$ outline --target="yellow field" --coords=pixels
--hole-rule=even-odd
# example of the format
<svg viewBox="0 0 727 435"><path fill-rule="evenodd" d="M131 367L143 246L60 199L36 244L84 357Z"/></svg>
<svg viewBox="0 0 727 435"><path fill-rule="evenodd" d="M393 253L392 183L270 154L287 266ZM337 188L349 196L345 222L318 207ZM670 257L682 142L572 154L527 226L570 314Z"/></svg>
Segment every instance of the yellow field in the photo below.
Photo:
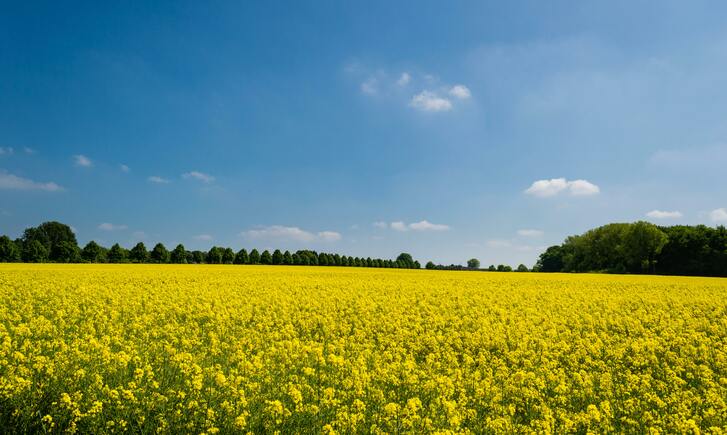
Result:
<svg viewBox="0 0 727 435"><path fill-rule="evenodd" d="M652 428L664 432L724 432L727 427L727 280L665 277L454 272L337 268L329 267L89 265L0 265L0 427L7 432L77 431L82 432L293 432L388 433L442 431L483 433L540 432L645 432Z"/></svg>

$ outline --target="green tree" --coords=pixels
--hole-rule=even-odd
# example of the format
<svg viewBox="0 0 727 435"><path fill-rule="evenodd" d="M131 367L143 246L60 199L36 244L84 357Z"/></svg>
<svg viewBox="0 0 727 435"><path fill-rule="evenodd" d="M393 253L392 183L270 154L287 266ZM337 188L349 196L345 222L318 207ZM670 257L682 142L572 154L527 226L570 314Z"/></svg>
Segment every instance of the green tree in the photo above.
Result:
<svg viewBox="0 0 727 435"><path fill-rule="evenodd" d="M187 264L187 253L185 248L182 244L178 244L173 250L170 255L170 259L171 263L178 264Z"/></svg>
<svg viewBox="0 0 727 435"><path fill-rule="evenodd" d="M480 262L479 260L475 258L471 258L471 259L467 261L467 267L470 269L479 269L480 267Z"/></svg>
<svg viewBox="0 0 727 435"><path fill-rule="evenodd" d="M198 264L203 264L205 261L205 253L201 251L197 250L196 250L192 252L193 263Z"/></svg>
<svg viewBox="0 0 727 435"><path fill-rule="evenodd" d="M647 222L639 221L630 226L625 235L624 246L626 257L632 270L644 273L653 273L655 269L657 256L661 253L662 249L666 245L668 238L657 226Z"/></svg>
<svg viewBox="0 0 727 435"><path fill-rule="evenodd" d="M405 268L409 268L413 267L413 263L414 263L413 259L411 255L407 253L402 253L397 257L396 261L401 265L399 266Z"/></svg>
<svg viewBox="0 0 727 435"><path fill-rule="evenodd" d="M157 243L152 250L151 255L150 253L150 258L153 263L165 264L170 262L170 254L166 247L161 243Z"/></svg>
<svg viewBox="0 0 727 435"><path fill-rule="evenodd" d="M118 243L115 243L109 250L107 254L107 259L109 263L124 263L127 259L127 254L125 249L121 247Z"/></svg>
<svg viewBox="0 0 727 435"><path fill-rule="evenodd" d="M261 257L257 249L253 249L250 253L250 264L260 264L261 258Z"/></svg>
<svg viewBox="0 0 727 435"><path fill-rule="evenodd" d="M49 253L45 245L38 240L31 240L31 241L23 243L23 248L21 257L24 262L33 263L39 263L48 261L48 257Z"/></svg>
<svg viewBox="0 0 727 435"><path fill-rule="evenodd" d="M519 265L516 270L518 272L527 272L530 270L523 264L519 264Z"/></svg>
<svg viewBox="0 0 727 435"><path fill-rule="evenodd" d="M0 237L0 262L4 262L6 263L13 262L17 262L21 260L21 251L14 241L13 241L8 237L4 235Z"/></svg>
<svg viewBox="0 0 727 435"><path fill-rule="evenodd" d="M223 262L224 251L221 247L214 246L208 251L206 261L209 264L222 264Z"/></svg>
<svg viewBox="0 0 727 435"><path fill-rule="evenodd" d="M488 271L497 271L497 267L496 269L495 265L491 265L488 267Z"/></svg>
<svg viewBox="0 0 727 435"><path fill-rule="evenodd" d="M94 241L89 241L84 247L81 252L81 256L84 261L91 263L102 263L106 261L106 249L101 246Z"/></svg>
<svg viewBox="0 0 727 435"><path fill-rule="evenodd" d="M436 268L435 264L431 261L428 261L425 266L425 269L432 270Z"/></svg>
<svg viewBox="0 0 727 435"><path fill-rule="evenodd" d="M43 223L37 227L27 228L24 232L22 239L24 245L34 241L40 242L45 248L50 260L54 261L58 260L55 255L61 255L64 251L54 250L61 242L67 242L77 247L77 241L75 235L69 226L56 221L50 221Z"/></svg>
<svg viewBox="0 0 727 435"><path fill-rule="evenodd" d="M233 264L235 259L235 254L234 252L231 248L227 247L229 248L224 248L222 252L222 262L225 264Z"/></svg>
<svg viewBox="0 0 727 435"><path fill-rule="evenodd" d="M246 250L243 248L236 254L234 263L237 264L249 264L250 262L249 256Z"/></svg>
<svg viewBox="0 0 727 435"><path fill-rule="evenodd" d="M56 262L61 263L76 263L81 261L80 249L76 244L68 241L61 241L53 246L50 257Z"/></svg>
<svg viewBox="0 0 727 435"><path fill-rule="evenodd" d="M143 242L139 242L129 251L129 258L132 262L139 263L145 263L149 261L150 257L146 247Z"/></svg>
<svg viewBox="0 0 727 435"><path fill-rule="evenodd" d="M541 272L559 272L563 271L565 265L564 262L564 249L559 245L549 247L540 255L537 263L535 269Z"/></svg>
<svg viewBox="0 0 727 435"><path fill-rule="evenodd" d="M283 264L288 265L292 265L293 263L294 265L293 260L291 253L287 250L286 250L283 255Z"/></svg>
<svg viewBox="0 0 727 435"><path fill-rule="evenodd" d="M269 265L272 264L272 257L269 251L267 250L266 250L261 254L260 259L260 263L265 265Z"/></svg>
<svg viewBox="0 0 727 435"><path fill-rule="evenodd" d="M277 249L273 252L272 257L272 264L276 265L280 265L283 264L283 256L282 252L278 249Z"/></svg>

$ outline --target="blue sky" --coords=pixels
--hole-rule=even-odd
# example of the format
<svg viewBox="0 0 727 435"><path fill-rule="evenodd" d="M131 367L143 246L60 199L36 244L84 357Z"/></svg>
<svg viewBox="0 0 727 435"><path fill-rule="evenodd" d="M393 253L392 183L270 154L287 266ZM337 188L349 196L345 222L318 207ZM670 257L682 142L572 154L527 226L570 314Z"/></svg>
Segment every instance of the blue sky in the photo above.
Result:
<svg viewBox="0 0 727 435"><path fill-rule="evenodd" d="M422 261L461 263L474 256L484 263L533 264L542 249L570 235L607 222L644 219L663 224L727 223L727 26L727 6L719 2L377 2L119 2L5 4L0 19L0 232L16 237L25 228L50 219L72 224L80 241L183 244L189 249L206 249L214 244L242 248L309 248L360 256L393 257L406 250Z"/></svg>

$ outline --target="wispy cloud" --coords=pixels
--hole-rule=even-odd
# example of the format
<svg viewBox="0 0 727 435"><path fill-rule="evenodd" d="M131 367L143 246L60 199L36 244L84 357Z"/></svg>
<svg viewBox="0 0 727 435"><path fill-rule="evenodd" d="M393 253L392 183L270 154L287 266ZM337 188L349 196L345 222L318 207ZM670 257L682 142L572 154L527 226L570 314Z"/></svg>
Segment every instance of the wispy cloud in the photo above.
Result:
<svg viewBox="0 0 727 435"><path fill-rule="evenodd" d="M653 210L646 213L647 217L655 219L673 219L680 218L683 216L681 212L677 211L669 211Z"/></svg>
<svg viewBox="0 0 727 435"><path fill-rule="evenodd" d="M199 234L201 235L197 235L193 236L193 239L201 241L209 241L213 240L213 237L211 235L207 234Z"/></svg>
<svg viewBox="0 0 727 435"><path fill-rule="evenodd" d="M241 236L253 239L278 240L290 240L300 242L304 242L323 241L328 242L337 241L342 238L341 234L333 231L322 231L315 234L297 227L292 227L276 225L253 229L240 233Z"/></svg>
<svg viewBox="0 0 727 435"><path fill-rule="evenodd" d="M14 149L11 147L0 147L0 156L3 155L11 155L14 153Z"/></svg>
<svg viewBox="0 0 727 435"><path fill-rule="evenodd" d="M396 82L398 86L403 87L404 87L410 83L411 79L411 75L407 72L403 72L399 77L399 78Z"/></svg>
<svg viewBox="0 0 727 435"><path fill-rule="evenodd" d="M555 196L561 193L567 192L572 196L590 196L600 193L600 188L596 185L586 180L581 179L577 180L569 181L564 178L557 178L555 179L535 181L524 193L542 198Z"/></svg>
<svg viewBox="0 0 727 435"><path fill-rule="evenodd" d="M360 86L361 92L367 95L377 95L379 91L379 82L377 78L373 77L369 77L363 82L362 82Z"/></svg>
<svg viewBox="0 0 727 435"><path fill-rule="evenodd" d="M163 178L159 176L150 176L149 178L148 176L148 181L153 183L160 184L168 184L171 182L167 179Z"/></svg>
<svg viewBox="0 0 727 435"><path fill-rule="evenodd" d="M184 179L200 181L207 184L212 183L216 178L208 174L197 171L191 171L181 175Z"/></svg>
<svg viewBox="0 0 727 435"><path fill-rule="evenodd" d="M711 211L709 214L711 220L716 223L727 223L727 208L721 208Z"/></svg>
<svg viewBox="0 0 727 435"><path fill-rule="evenodd" d="M543 235L545 233L541 230L533 229L521 229L517 231L517 234L522 237L539 237Z"/></svg>
<svg viewBox="0 0 727 435"><path fill-rule="evenodd" d="M38 190L52 192L62 191L64 188L53 182L38 182L8 173L3 170L0 170L0 190Z"/></svg>
<svg viewBox="0 0 727 435"><path fill-rule="evenodd" d="M385 222L381 221L377 221L372 224L375 228L384 229L386 229L388 226L389 225Z"/></svg>
<svg viewBox="0 0 727 435"><path fill-rule="evenodd" d="M451 229L450 226L443 224L435 224L430 222L426 220L421 221L407 224L401 221L391 222L390 227L393 230L402 232L409 231L447 231Z"/></svg>
<svg viewBox="0 0 727 435"><path fill-rule="evenodd" d="M105 231L118 231L127 229L129 227L126 225L121 224L105 223L101 223L98 227L98 229Z"/></svg>
<svg viewBox="0 0 727 435"><path fill-rule="evenodd" d="M126 173L130 172L130 167L124 164L120 164L119 167L119 168L122 172Z"/></svg>
<svg viewBox="0 0 727 435"><path fill-rule="evenodd" d="M79 167L91 167L93 166L93 162L87 157L83 155L74 155L73 157L75 165Z"/></svg>
<svg viewBox="0 0 727 435"><path fill-rule="evenodd" d="M23 150L25 153L29 155L36 154L36 150L35 150L32 148L28 147L24 147Z"/></svg>

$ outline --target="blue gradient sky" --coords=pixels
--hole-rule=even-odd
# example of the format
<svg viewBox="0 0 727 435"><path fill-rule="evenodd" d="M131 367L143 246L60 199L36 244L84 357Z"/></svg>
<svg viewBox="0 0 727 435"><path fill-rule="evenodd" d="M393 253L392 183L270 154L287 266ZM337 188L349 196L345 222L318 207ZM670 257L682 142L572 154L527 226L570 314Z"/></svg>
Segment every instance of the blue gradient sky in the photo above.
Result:
<svg viewBox="0 0 727 435"><path fill-rule="evenodd" d="M392 257L405 250L424 262L460 263L477 256L483 263L533 263L544 246L560 242L565 236L608 222L644 219L660 223L719 224L727 221L727 30L727 5L720 2L400 2L317 2L47 2L5 4L0 19L0 233L18 236L25 227L53 219L73 225L82 244L89 240L130 245L138 240L205 249L214 244L250 248L310 248L360 256Z"/></svg>

